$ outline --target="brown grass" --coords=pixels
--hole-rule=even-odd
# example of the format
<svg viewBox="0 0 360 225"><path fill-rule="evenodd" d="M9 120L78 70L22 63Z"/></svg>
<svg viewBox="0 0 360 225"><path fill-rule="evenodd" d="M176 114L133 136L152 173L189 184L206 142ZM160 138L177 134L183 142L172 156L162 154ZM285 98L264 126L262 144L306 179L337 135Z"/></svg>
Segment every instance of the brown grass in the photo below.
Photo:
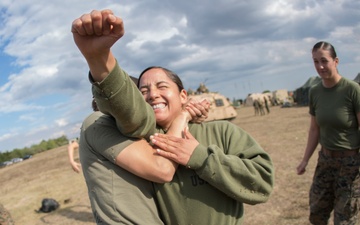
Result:
<svg viewBox="0 0 360 225"><path fill-rule="evenodd" d="M245 205L245 219L244 224L257 225L297 225L308 224L308 193L317 158L316 152L308 164L308 172L301 176L296 175L296 167L301 160L306 143L309 122L308 107L281 108L276 106L271 108L271 113L264 116L255 116L252 107L245 107L237 109L238 117L232 121L250 133L272 157L275 169L275 185L273 193L270 199L267 203L253 206ZM92 215L86 187L82 174L75 174L68 163L66 146L36 155L32 158L17 164L0 169L0 201L11 213L17 225L28 224L34 224L38 225L45 224L70 225L76 224L80 225L95 224ZM38 213L34 211L40 208L42 199L47 197L53 198L61 202L61 207L54 212L48 214ZM70 203L64 204L65 199L70 199Z"/></svg>

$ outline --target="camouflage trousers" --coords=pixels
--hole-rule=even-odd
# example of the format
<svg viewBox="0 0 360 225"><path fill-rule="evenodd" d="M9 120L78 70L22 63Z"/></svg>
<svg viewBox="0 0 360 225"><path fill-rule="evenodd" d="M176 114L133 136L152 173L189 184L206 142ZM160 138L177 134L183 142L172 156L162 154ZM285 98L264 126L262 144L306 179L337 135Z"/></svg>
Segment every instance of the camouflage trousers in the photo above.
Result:
<svg viewBox="0 0 360 225"><path fill-rule="evenodd" d="M6 210L2 204L0 204L0 225L14 225L14 221L13 221L11 216L9 212Z"/></svg>
<svg viewBox="0 0 360 225"><path fill-rule="evenodd" d="M309 219L312 224L321 225L327 225L332 211L334 211L334 225L352 225L359 224L359 219L358 215L360 204L360 177L359 173L360 163L360 155L338 158L332 158L325 155L320 151L317 165L313 179L309 197L310 205L310 215Z"/></svg>

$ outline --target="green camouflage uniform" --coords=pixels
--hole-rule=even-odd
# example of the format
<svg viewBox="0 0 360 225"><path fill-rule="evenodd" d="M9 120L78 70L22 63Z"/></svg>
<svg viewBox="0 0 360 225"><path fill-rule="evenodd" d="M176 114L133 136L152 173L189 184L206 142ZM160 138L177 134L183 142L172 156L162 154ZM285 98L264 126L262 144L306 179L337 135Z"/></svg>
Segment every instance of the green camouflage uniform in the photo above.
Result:
<svg viewBox="0 0 360 225"><path fill-rule="evenodd" d="M334 224L339 225L354 225L359 224L358 212L360 205L360 177L359 173L360 163L360 154L353 156L338 158L332 158L325 155L320 150L319 155L318 162L310 192L310 223L318 225L327 225L331 212L334 208Z"/></svg>
<svg viewBox="0 0 360 225"><path fill-rule="evenodd" d="M12 219L10 213L6 210L2 204L0 204L0 225L14 225L14 221Z"/></svg>

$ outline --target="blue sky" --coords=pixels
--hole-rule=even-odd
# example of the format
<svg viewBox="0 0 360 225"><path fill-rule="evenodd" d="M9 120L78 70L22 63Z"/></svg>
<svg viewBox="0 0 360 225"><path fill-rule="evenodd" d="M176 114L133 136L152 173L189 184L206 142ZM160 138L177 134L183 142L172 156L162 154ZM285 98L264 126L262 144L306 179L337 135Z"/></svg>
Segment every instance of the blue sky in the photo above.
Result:
<svg viewBox="0 0 360 225"><path fill-rule="evenodd" d="M320 40L330 41L335 47L340 58L339 73L353 80L360 71L360 2L356 0L225 0L162 1L158 0L119 1L59 0L1 0L0 8L0 152L19 148L28 147L41 141L65 135L69 138L78 137L82 120L91 112L91 88L87 78L87 65L74 44L70 30L72 20L94 9L111 9L124 20L126 33L124 37L112 48L122 67L136 78L145 67L159 65L171 69L180 75L186 88L196 89L199 83L204 81L210 90L220 92L230 98L244 98L250 93L257 93L267 90L274 91L280 89L294 90L304 84L309 77L317 75L313 67L310 53L313 45Z"/></svg>

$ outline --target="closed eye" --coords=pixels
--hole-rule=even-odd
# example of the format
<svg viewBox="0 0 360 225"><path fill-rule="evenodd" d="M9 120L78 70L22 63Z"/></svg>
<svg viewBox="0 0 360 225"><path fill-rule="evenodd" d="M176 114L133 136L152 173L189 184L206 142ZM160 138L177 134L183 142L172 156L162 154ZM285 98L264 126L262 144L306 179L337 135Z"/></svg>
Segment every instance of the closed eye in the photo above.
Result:
<svg viewBox="0 0 360 225"><path fill-rule="evenodd" d="M140 91L142 95L144 95L148 93L148 89L144 89L146 88L140 90Z"/></svg>

